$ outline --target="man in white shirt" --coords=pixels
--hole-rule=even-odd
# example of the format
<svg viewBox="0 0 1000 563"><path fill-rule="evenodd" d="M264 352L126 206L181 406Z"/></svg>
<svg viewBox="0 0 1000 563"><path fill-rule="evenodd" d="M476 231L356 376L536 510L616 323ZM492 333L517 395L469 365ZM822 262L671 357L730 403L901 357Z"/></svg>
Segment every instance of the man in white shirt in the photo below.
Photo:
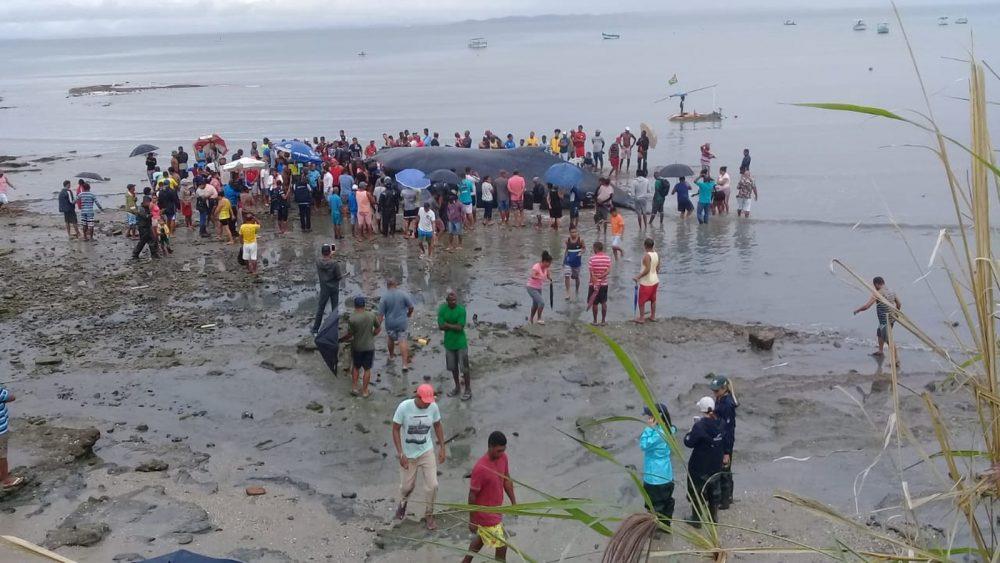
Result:
<svg viewBox="0 0 1000 563"><path fill-rule="evenodd" d="M642 229L646 227L648 223L648 215L651 210L651 203L653 192L652 183L646 175L646 170L637 170L636 177L632 182L632 187L635 209L637 216L638 227Z"/></svg>
<svg viewBox="0 0 1000 563"><path fill-rule="evenodd" d="M719 172L719 176L716 182L716 190L722 194L722 198L714 203L715 203L716 214L729 214L729 201L731 189L731 179L726 166L721 166Z"/></svg>
<svg viewBox="0 0 1000 563"><path fill-rule="evenodd" d="M427 244L426 253L426 257L430 259L432 252L433 242L436 218L436 214L430 207L430 203L425 201L423 205L418 211L418 217L417 236L423 259L425 251L424 244L425 240Z"/></svg>
<svg viewBox="0 0 1000 563"><path fill-rule="evenodd" d="M334 178L328 166L323 176L323 187L325 196L328 196L333 192Z"/></svg>

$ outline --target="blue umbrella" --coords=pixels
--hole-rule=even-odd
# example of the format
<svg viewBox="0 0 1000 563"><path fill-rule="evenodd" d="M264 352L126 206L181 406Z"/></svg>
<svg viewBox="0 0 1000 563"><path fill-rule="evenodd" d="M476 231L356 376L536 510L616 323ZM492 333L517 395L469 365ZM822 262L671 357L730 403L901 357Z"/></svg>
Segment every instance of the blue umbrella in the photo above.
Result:
<svg viewBox="0 0 1000 563"><path fill-rule="evenodd" d="M422 190L428 188L432 181L420 170L410 168L400 171L395 175L395 179L401 186L417 190Z"/></svg>
<svg viewBox="0 0 1000 563"><path fill-rule="evenodd" d="M277 148L282 151L289 153L293 161L300 163L310 163L321 164L323 160L313 149L301 141L294 140L292 141L284 141L277 144Z"/></svg>
<svg viewBox="0 0 1000 563"><path fill-rule="evenodd" d="M583 180L583 170L578 166L565 162L551 165L544 175L545 182L561 187L567 188L576 186Z"/></svg>
<svg viewBox="0 0 1000 563"><path fill-rule="evenodd" d="M222 559L204 556L185 550L180 550L171 553L150 559L145 559L139 563L240 563L235 559Z"/></svg>

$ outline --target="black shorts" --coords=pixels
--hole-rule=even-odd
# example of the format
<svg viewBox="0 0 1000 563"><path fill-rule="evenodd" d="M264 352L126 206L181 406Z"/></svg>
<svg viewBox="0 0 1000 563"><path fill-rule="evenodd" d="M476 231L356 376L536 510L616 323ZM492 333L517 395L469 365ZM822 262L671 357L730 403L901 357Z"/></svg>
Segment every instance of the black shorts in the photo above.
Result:
<svg viewBox="0 0 1000 563"><path fill-rule="evenodd" d="M678 212L689 212L694 210L694 207L690 199L687 199L678 201Z"/></svg>
<svg viewBox="0 0 1000 563"><path fill-rule="evenodd" d="M227 226L231 234L235 236L237 234L236 223L235 218L231 217L229 218L220 220L220 224Z"/></svg>
<svg viewBox="0 0 1000 563"><path fill-rule="evenodd" d="M403 211L403 215L404 219L410 219L417 218L418 216L418 209L414 209L412 210L405 210Z"/></svg>
<svg viewBox="0 0 1000 563"><path fill-rule="evenodd" d="M288 221L289 209L287 205L283 205L276 208L279 221Z"/></svg>
<svg viewBox="0 0 1000 563"><path fill-rule="evenodd" d="M352 352L352 364L354 368L363 369L371 369L373 364L374 352L373 350L366 351Z"/></svg>
<svg viewBox="0 0 1000 563"><path fill-rule="evenodd" d="M68 224L77 224L78 222L77 215L75 209L67 211L63 212L65 223Z"/></svg>
<svg viewBox="0 0 1000 563"><path fill-rule="evenodd" d="M604 285L596 289L596 297L594 296L595 290L594 286L589 286L588 291L588 302L592 302L594 305L607 303L608 295L608 286Z"/></svg>

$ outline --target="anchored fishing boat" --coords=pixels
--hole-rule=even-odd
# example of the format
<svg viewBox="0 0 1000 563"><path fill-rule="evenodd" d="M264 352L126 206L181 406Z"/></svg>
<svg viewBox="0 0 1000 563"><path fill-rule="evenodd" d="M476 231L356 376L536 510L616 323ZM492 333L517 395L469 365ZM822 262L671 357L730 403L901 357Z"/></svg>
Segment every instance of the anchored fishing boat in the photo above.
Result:
<svg viewBox="0 0 1000 563"><path fill-rule="evenodd" d="M966 17L959 17L953 22L956 24L968 24L968 18Z"/></svg>
<svg viewBox="0 0 1000 563"><path fill-rule="evenodd" d="M938 18L938 25L941 26L945 26L949 25L949 18L946 16L942 16Z"/></svg>
<svg viewBox="0 0 1000 563"><path fill-rule="evenodd" d="M791 19L787 19L784 23L783 25L788 26L795 26L796 24L796 22L795 21Z"/></svg>
<svg viewBox="0 0 1000 563"><path fill-rule="evenodd" d="M688 112L681 114L675 114L668 117L668 120L672 122L686 123L699 122L718 122L722 120L721 109L707 114L704 114L696 112Z"/></svg>
<svg viewBox="0 0 1000 563"><path fill-rule="evenodd" d="M854 25L852 29L855 31L863 31L867 30L867 26L865 22L863 20L859 19Z"/></svg>
<svg viewBox="0 0 1000 563"><path fill-rule="evenodd" d="M880 34L888 34L889 32L889 27L888 23L879 23L877 27L877 33Z"/></svg>
<svg viewBox="0 0 1000 563"><path fill-rule="evenodd" d="M486 38L482 37L471 38L468 42L468 47L471 49L483 49L487 48L488 44Z"/></svg>
<svg viewBox="0 0 1000 563"><path fill-rule="evenodd" d="M603 33L602 31L602 38L605 40L615 40L620 39L620 34L614 33Z"/></svg>

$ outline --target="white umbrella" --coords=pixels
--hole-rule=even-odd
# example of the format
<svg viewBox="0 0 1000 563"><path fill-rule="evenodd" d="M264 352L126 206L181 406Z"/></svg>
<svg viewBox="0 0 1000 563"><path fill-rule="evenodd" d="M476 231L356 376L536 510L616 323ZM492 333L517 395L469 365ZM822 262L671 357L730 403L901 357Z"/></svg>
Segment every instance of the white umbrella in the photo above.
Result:
<svg viewBox="0 0 1000 563"><path fill-rule="evenodd" d="M267 167L267 164L263 161L248 157L244 157L221 166L224 171L238 171L254 169L263 169Z"/></svg>

